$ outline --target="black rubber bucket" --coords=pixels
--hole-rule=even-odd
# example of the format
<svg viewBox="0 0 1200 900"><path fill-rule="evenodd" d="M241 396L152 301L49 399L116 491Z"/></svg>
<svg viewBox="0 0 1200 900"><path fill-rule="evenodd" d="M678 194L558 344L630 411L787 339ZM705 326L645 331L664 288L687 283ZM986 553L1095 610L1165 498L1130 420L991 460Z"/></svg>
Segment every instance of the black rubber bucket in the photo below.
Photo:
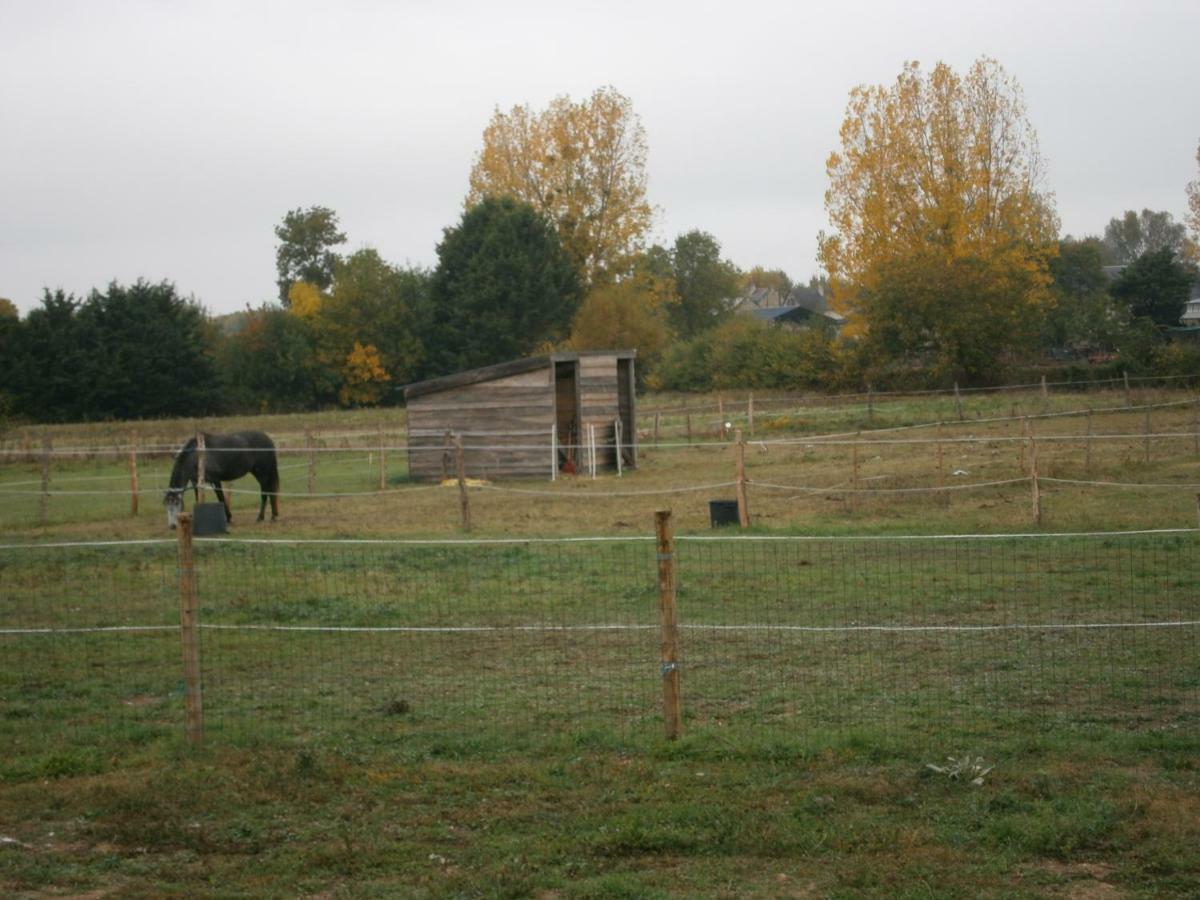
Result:
<svg viewBox="0 0 1200 900"><path fill-rule="evenodd" d="M711 527L716 527L728 525L739 525L738 504L736 500L713 500L709 502Z"/></svg>
<svg viewBox="0 0 1200 900"><path fill-rule="evenodd" d="M227 524L225 508L220 502L196 503L193 512L193 535L198 537L226 533L227 529Z"/></svg>

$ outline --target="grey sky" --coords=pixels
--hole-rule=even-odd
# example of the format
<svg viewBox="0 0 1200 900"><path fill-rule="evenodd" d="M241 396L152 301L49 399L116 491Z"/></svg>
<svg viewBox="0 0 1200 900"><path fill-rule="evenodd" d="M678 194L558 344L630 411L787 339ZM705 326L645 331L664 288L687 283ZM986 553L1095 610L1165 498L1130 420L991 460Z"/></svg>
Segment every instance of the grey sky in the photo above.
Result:
<svg viewBox="0 0 1200 900"><path fill-rule="evenodd" d="M371 245L392 263L432 265L443 228L456 223L483 128L495 109L529 102L536 110L561 93L578 99L609 83L631 99L648 135L650 200L660 209L654 237L662 243L693 227L713 233L734 263L783 268L796 280L816 272L815 237L824 226L825 159L836 143L849 89L857 84L892 82L908 58L928 69L940 59L962 72L981 54L996 57L1023 87L1065 233L1096 233L1124 209L1165 209L1181 221L1200 137L1199 2L1020 2L826 3L504 2L73 2L0 0L0 293L28 312L46 286L83 294L110 281L169 280L219 314L274 298L274 227L289 209L321 204L337 210L351 250Z"/></svg>

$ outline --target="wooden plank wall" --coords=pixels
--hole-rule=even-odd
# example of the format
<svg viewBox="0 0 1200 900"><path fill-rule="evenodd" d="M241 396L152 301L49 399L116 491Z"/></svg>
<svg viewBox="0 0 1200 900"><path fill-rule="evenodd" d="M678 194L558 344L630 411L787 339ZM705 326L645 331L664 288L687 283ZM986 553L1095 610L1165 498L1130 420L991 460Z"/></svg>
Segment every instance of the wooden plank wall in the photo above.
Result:
<svg viewBox="0 0 1200 900"><path fill-rule="evenodd" d="M445 431L463 434L466 473L469 477L493 479L508 477L549 477L551 472L551 432L554 422L554 384L552 363L542 369L413 398L408 404L409 466L412 478L427 480L443 478ZM449 475L454 476L456 464L452 450L449 456Z"/></svg>
<svg viewBox="0 0 1200 900"><path fill-rule="evenodd" d="M597 461L598 468L616 468L616 460L614 449L615 428L614 421L619 414L617 361L615 356L585 356L580 359L581 432L585 441L587 425L596 425ZM580 455L580 460L586 460L586 452Z"/></svg>

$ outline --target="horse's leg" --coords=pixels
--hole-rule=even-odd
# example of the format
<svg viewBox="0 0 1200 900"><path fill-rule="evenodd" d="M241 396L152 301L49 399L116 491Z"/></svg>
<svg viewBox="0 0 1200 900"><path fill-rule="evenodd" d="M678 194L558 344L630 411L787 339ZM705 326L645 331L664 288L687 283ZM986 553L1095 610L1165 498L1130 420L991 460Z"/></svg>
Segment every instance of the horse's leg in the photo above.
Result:
<svg viewBox="0 0 1200 900"><path fill-rule="evenodd" d="M257 519L258 522L262 522L264 519L265 510L267 502L267 496L266 483L259 479L260 489L260 507Z"/></svg>
<svg viewBox="0 0 1200 900"><path fill-rule="evenodd" d="M218 499L225 509L227 523L232 520L232 513L227 499L222 489L220 481L214 479L211 484Z"/></svg>

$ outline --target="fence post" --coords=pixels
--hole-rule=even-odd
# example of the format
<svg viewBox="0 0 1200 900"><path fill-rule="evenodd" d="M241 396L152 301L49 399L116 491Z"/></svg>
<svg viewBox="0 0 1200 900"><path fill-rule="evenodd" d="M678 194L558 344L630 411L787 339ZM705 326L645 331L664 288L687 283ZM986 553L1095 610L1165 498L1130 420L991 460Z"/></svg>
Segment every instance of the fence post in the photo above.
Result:
<svg viewBox="0 0 1200 900"><path fill-rule="evenodd" d="M1030 474L1031 478L1031 494L1033 518L1036 525L1040 526L1042 522L1042 508L1040 490L1036 440L1031 432L1029 436L1031 468Z"/></svg>
<svg viewBox="0 0 1200 900"><path fill-rule="evenodd" d="M690 410L685 414L686 424L687 442L690 446L692 442L692 430Z"/></svg>
<svg viewBox="0 0 1200 900"><path fill-rule="evenodd" d="M137 434L131 432L130 437L130 446L129 457L131 488L131 516L135 517L138 515L139 495L139 483L137 461Z"/></svg>
<svg viewBox="0 0 1200 900"><path fill-rule="evenodd" d="M307 462L308 466L307 481L307 491L310 496L315 492L316 465L314 445L311 429L308 427L305 428L305 444L307 451Z"/></svg>
<svg viewBox="0 0 1200 900"><path fill-rule="evenodd" d="M442 481L444 482L450 478L450 467L451 450L453 443L453 436L451 430L446 430L444 434L442 460Z"/></svg>
<svg viewBox="0 0 1200 900"><path fill-rule="evenodd" d="M855 440L852 446L852 477L851 492L849 506L851 512L858 513L860 506L860 466L859 443L861 436L861 430L855 434Z"/></svg>
<svg viewBox="0 0 1200 900"><path fill-rule="evenodd" d="M1151 440L1150 436L1151 432L1150 421L1150 405L1148 402L1144 411L1144 463L1147 464L1150 462L1151 449L1150 448Z"/></svg>
<svg viewBox="0 0 1200 900"><path fill-rule="evenodd" d="M676 587L673 552L673 538L670 511L659 511L655 513L656 525L660 623L660 663L662 679L665 733L668 740L676 740L682 732L682 720L679 659L679 634L676 603Z"/></svg>
<svg viewBox="0 0 1200 900"><path fill-rule="evenodd" d="M1197 400L1193 408L1193 450L1196 455L1200 455L1200 400Z"/></svg>
<svg viewBox="0 0 1200 900"><path fill-rule="evenodd" d="M735 472L736 494L740 527L744 528L749 527L750 521L748 511L747 494L745 470L745 443L741 429L737 429L735 433Z"/></svg>
<svg viewBox="0 0 1200 900"><path fill-rule="evenodd" d="M198 598L192 536L192 513L182 512L178 516L177 531L178 561L180 584L180 617L185 707L185 730L188 743L198 747L203 741L203 710L198 619Z"/></svg>
<svg viewBox="0 0 1200 900"><path fill-rule="evenodd" d="M1087 413L1086 422L1085 449L1085 474L1090 476L1091 470L1092 435L1093 431L1093 412L1090 406Z"/></svg>
<svg viewBox="0 0 1200 900"><path fill-rule="evenodd" d="M385 440L384 430L380 426L379 433L379 490L382 491L386 490L387 476L387 470Z"/></svg>
<svg viewBox="0 0 1200 900"><path fill-rule="evenodd" d="M654 421L654 444L657 446L660 440L660 412L656 411Z"/></svg>
<svg viewBox="0 0 1200 900"><path fill-rule="evenodd" d="M1123 376L1124 388L1127 408L1132 406L1132 401L1128 371L1124 371Z"/></svg>
<svg viewBox="0 0 1200 900"><path fill-rule="evenodd" d="M754 437L754 401L753 394L751 391L748 396L747 407L748 429L750 437Z"/></svg>
<svg viewBox="0 0 1200 900"><path fill-rule="evenodd" d="M204 481L205 482L206 458L206 451L205 440L203 432L197 432L196 444L197 460L196 487L197 492L196 501L198 504L204 502L205 496Z"/></svg>
<svg viewBox="0 0 1200 900"><path fill-rule="evenodd" d="M956 404L957 417L959 421L963 421L964 416L960 390L957 380L954 385L955 404Z"/></svg>
<svg viewBox="0 0 1200 900"><path fill-rule="evenodd" d="M868 422L874 424L874 394L872 384L867 384L867 404Z"/></svg>
<svg viewBox="0 0 1200 900"><path fill-rule="evenodd" d="M1044 408L1048 400L1048 392L1046 375L1042 373L1040 386L1041 392L1041 398L1043 402L1043 406Z"/></svg>
<svg viewBox="0 0 1200 900"><path fill-rule="evenodd" d="M51 440L49 436L44 434L42 444L42 455L40 511L40 521L43 526L48 523L51 452Z"/></svg>
<svg viewBox="0 0 1200 900"><path fill-rule="evenodd" d="M622 441L621 422L619 417L614 420L614 438L616 458L616 466L618 477L623 477L623 463L621 453Z"/></svg>
<svg viewBox="0 0 1200 900"><path fill-rule="evenodd" d="M558 443L557 422L552 425L550 438L551 458L551 482L556 481L558 466L557 460L558 456L557 447Z"/></svg>
<svg viewBox="0 0 1200 900"><path fill-rule="evenodd" d="M457 476L460 498L460 505L462 528L464 532L471 532L471 520L468 491L466 486L465 463L465 454L460 435L455 435L454 439L457 461Z"/></svg>

